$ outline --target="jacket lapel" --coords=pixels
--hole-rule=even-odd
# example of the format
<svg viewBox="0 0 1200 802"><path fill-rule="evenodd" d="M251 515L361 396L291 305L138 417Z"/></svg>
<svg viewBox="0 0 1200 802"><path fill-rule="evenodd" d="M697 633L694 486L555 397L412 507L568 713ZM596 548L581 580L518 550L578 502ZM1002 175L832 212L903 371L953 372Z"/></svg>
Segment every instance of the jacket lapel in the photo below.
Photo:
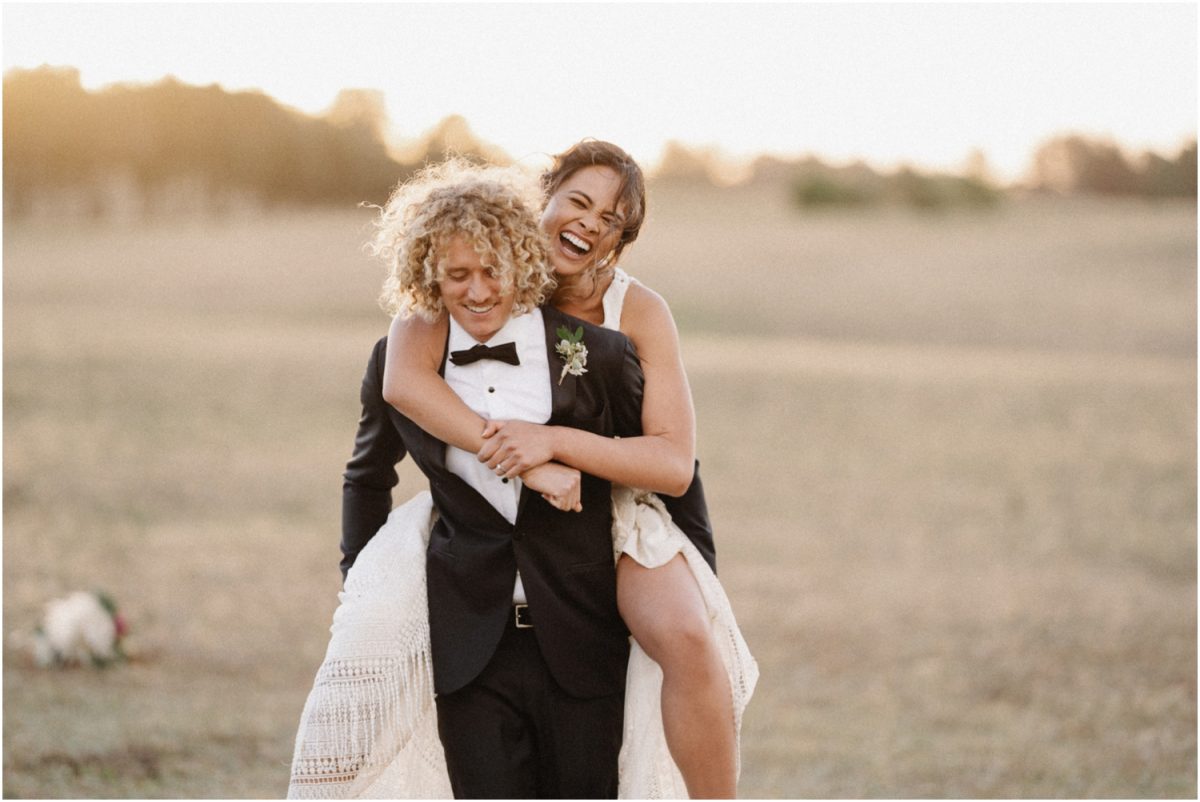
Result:
<svg viewBox="0 0 1200 802"><path fill-rule="evenodd" d="M563 359L554 349L559 339L556 331L559 326L565 324L565 318L554 307L546 306L542 308L545 333L552 401L552 409L548 425L556 425L569 418L577 399L578 377L569 373L562 375Z"/></svg>

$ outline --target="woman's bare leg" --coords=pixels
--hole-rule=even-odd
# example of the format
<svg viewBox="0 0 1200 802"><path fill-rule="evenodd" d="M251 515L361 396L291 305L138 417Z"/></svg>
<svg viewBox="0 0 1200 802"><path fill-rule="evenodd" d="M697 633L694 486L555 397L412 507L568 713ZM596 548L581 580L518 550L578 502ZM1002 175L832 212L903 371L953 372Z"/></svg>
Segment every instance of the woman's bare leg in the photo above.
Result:
<svg viewBox="0 0 1200 802"><path fill-rule="evenodd" d="M690 798L734 798L736 794L736 744L732 696L726 671L711 631L711 626L703 598L683 555L679 554L660 568L648 569L623 554L617 565L618 604L622 617L641 647L663 669L662 716L668 748L684 779Z"/></svg>

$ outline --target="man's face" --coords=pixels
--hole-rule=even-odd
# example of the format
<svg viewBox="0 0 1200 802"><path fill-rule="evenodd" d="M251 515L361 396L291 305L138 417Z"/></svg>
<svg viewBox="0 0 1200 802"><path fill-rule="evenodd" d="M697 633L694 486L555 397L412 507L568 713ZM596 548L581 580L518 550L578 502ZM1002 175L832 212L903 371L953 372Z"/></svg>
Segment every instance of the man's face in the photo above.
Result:
<svg viewBox="0 0 1200 802"><path fill-rule="evenodd" d="M438 284L442 299L450 316L478 342L486 342L511 318L515 297L514 289L502 294L500 281L493 267L483 265L479 255L463 236L455 236L444 250L440 259Z"/></svg>

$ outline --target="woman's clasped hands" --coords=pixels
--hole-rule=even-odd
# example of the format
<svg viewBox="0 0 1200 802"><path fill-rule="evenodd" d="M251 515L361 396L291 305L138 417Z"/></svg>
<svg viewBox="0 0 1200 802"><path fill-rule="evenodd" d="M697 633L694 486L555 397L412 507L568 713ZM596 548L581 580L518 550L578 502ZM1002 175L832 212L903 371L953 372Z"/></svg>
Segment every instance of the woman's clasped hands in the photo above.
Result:
<svg viewBox="0 0 1200 802"><path fill-rule="evenodd" d="M558 509L578 512L582 510L580 498L581 474L578 470L553 461L553 435L550 427L516 420L489 420L483 431L484 444L477 455L478 459L503 478L520 477L525 484L542 495L545 500Z"/></svg>

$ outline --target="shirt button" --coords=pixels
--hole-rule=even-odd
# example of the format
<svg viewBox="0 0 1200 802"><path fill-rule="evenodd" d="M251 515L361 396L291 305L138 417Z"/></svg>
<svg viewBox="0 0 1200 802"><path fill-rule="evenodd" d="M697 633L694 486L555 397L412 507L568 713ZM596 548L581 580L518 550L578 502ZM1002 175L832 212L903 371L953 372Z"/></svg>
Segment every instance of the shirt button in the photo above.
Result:
<svg viewBox="0 0 1200 802"><path fill-rule="evenodd" d="M488 391L489 393L493 393L495 392L495 388L490 386L488 387Z"/></svg>
<svg viewBox="0 0 1200 802"><path fill-rule="evenodd" d="M502 483L507 484L509 481L510 480L506 477L505 477L501 479Z"/></svg>

